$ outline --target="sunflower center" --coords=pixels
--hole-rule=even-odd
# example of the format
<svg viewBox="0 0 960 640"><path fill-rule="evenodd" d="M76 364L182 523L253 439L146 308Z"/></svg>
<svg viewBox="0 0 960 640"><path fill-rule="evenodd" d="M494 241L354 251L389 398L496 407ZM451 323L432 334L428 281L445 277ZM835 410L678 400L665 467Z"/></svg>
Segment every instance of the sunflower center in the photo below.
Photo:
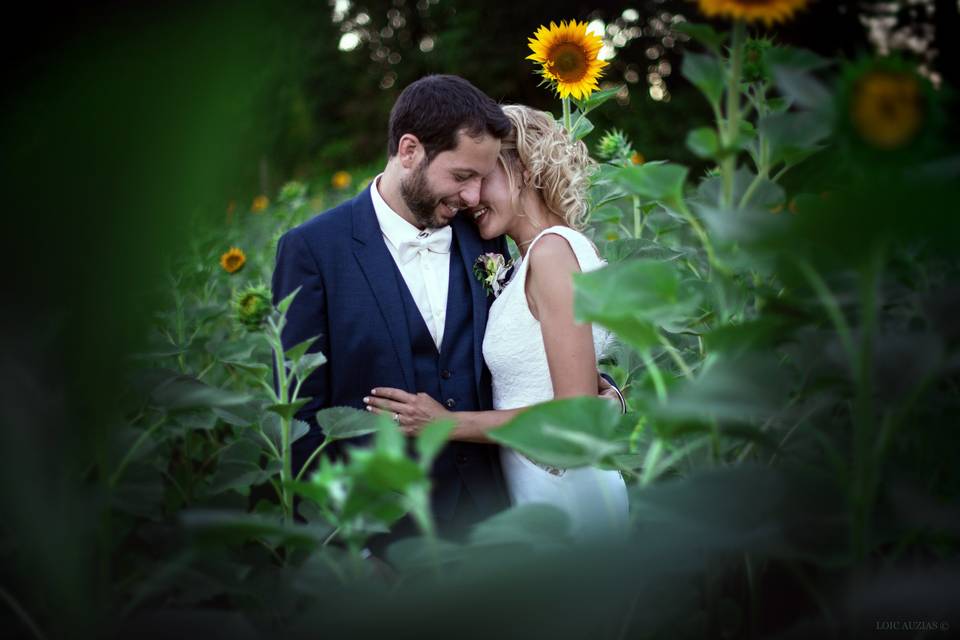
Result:
<svg viewBox="0 0 960 640"><path fill-rule="evenodd" d="M585 75L588 67L586 54L582 48L574 44L568 43L559 44L550 54L549 71L563 82L576 82L582 79Z"/></svg>
<svg viewBox="0 0 960 640"><path fill-rule="evenodd" d="M890 149L904 145L912 139L920 127L922 120L922 107L918 87L911 77L898 74L876 72L864 78L858 84L852 107L852 113L855 126L865 139L876 146Z"/></svg>

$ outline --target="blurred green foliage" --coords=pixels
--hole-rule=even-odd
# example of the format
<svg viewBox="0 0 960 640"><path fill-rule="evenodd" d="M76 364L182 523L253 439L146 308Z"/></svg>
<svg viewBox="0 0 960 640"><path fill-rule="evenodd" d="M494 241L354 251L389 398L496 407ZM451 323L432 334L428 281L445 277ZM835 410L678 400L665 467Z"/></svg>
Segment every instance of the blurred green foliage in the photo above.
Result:
<svg viewBox="0 0 960 640"><path fill-rule="evenodd" d="M277 235L362 189L382 164L387 111L400 87L426 72L459 72L498 99L557 109L525 58L527 36L549 19L622 17L623 7L530 4L505 7L494 18L474 5L444 1L424 5L356 4L333 22L327 5L292 3L111 13L53 55L32 58L29 81L17 74L0 129L10 220L0 435L2 627L26 638L220 633L243 637L303 632L359 633L401 629L426 635L448 624L480 633L512 631L559 636L736 637L871 630L878 615L933 619L957 608L957 471L949 454L956 449L958 313L956 244L957 152L933 110L922 122L923 153L849 153L857 134L836 102L869 65L842 67L850 77L795 49L749 73L742 89L758 110L742 123L714 122L708 102L723 93L726 65L664 49L670 102L649 98L646 50L654 33L624 43L607 79L618 81L636 65L629 103L592 113L594 142L614 124L649 163L613 157L593 182L591 235L611 265L577 280L579 314L615 330L622 342L602 365L625 389L631 412L619 419L588 400L543 407L505 429L502 438L547 461L617 466L630 476L635 528L631 540L570 551L562 515L546 508L514 509L482 523L460 544L433 538L424 509L424 469L405 458L395 433L385 433L349 467L329 463L309 479L284 476L283 446L304 433L285 404L264 393L276 347L231 312L231 300L269 280ZM824 59L865 46L854 13L829 13L852 3L822 3L779 31L780 42L802 40L814 24ZM359 555L364 540L406 512L419 512L423 534L389 549L397 575ZM380 42L340 52L341 25L363 11ZM595 417L571 442L541 428L577 416ZM346 412L332 421L344 436L378 429ZM245 264L231 275L218 262L231 245L245 250ZM691 3L641 2L643 20ZM303 497L305 523L290 523L291 494ZM442 425L417 446L428 457L442 439ZM303 352L283 355L294 367L323 366ZM353 175L347 189L333 189L329 178L343 168ZM409 36L382 34L395 18L404 17Z"/></svg>

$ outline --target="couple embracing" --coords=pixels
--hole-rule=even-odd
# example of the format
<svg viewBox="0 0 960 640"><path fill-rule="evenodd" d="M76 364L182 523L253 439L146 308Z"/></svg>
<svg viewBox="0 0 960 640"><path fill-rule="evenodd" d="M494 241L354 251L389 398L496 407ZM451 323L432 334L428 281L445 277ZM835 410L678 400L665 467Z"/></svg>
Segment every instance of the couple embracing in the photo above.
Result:
<svg viewBox="0 0 960 640"><path fill-rule="evenodd" d="M574 322L572 274L604 265L593 244L579 230L587 214L586 192L592 161L583 142L573 142L550 114L519 105L500 106L462 77L435 74L412 83L399 96L390 114L387 165L362 194L286 232L279 241L272 285L275 303L302 286L288 311L283 340L285 348L320 334L310 351L323 351L328 360L303 383L301 395L312 399L296 416L310 425L310 432L294 444L294 466L298 469L323 439L323 427L314 417L318 410L333 406L351 406L388 415L406 435L414 435L433 419L450 418L457 424L431 469L431 507L441 536L460 537L473 524L513 504L548 503L566 511L577 537L623 530L627 517L626 487L619 472L594 468L558 469L544 467L513 450L495 445L486 434L530 406L562 397L619 394L597 375L597 359L609 336L602 328ZM474 273L475 262L486 253L509 257L505 235L513 239L522 256L507 283L492 296ZM413 530L408 518L379 540L380 546ZM344 451L331 445L331 456Z"/></svg>

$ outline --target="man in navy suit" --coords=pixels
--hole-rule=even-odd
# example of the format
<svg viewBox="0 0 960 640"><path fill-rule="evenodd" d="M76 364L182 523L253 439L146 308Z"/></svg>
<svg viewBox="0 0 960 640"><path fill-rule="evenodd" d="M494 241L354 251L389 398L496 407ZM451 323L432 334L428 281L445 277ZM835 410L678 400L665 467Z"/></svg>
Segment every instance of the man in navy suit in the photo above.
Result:
<svg viewBox="0 0 960 640"><path fill-rule="evenodd" d="M376 386L391 386L413 392L425 391L450 408L467 411L492 409L490 375L480 354L490 298L472 272L472 265L480 254L492 252L509 256L504 239L485 242L459 210L478 205L481 180L495 169L501 140L512 126L497 104L463 78L435 74L412 83L399 96L390 114L387 166L364 191L352 199L286 232L279 241L272 285L275 304L298 287L303 287L288 310L283 342L285 349L319 334L310 351L322 351L328 360L303 383L301 395L312 399L296 416L310 425L310 432L293 444L295 473L323 440L323 425L316 424L316 411L333 406L364 408L363 398ZM453 535L509 505L495 445L450 441L439 454L431 470L431 504L440 534ZM331 445L333 456L343 452ZM399 529L411 529L407 521Z"/></svg>

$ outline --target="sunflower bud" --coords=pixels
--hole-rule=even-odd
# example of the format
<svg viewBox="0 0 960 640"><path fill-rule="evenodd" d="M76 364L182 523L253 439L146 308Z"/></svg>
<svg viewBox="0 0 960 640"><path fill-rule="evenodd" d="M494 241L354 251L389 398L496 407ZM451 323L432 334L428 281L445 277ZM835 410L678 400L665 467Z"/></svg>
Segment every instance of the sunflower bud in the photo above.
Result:
<svg viewBox="0 0 960 640"><path fill-rule="evenodd" d="M613 129L606 132L600 140L596 150L597 155L602 159L621 164L628 164L635 153L629 140L623 132L617 129Z"/></svg>
<svg viewBox="0 0 960 640"><path fill-rule="evenodd" d="M744 82L751 83L760 83L771 78L767 62L767 51L773 46L773 42L767 37L760 37L758 38L750 38L745 42L744 47L742 78Z"/></svg>
<svg viewBox="0 0 960 640"><path fill-rule="evenodd" d="M256 284L240 290L234 295L233 306L237 320L249 331L255 331L259 330L266 318L272 310L271 293L270 289L264 285Z"/></svg>

